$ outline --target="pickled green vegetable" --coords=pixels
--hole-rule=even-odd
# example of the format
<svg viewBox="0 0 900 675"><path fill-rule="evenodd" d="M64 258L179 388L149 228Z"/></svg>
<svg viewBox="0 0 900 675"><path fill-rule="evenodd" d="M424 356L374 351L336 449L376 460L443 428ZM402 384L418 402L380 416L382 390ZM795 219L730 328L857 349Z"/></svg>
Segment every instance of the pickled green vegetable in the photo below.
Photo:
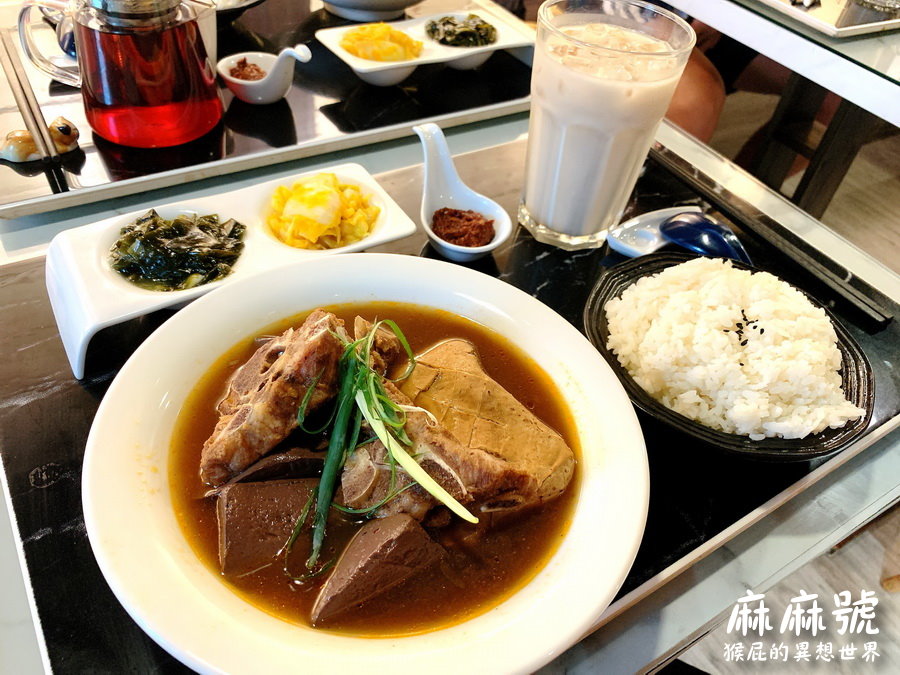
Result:
<svg viewBox="0 0 900 675"><path fill-rule="evenodd" d="M465 19L461 20L451 16L445 16L439 19L430 21L426 26L426 32L429 37L442 44L459 47L468 47L488 45L494 43L497 39L497 32L495 27L474 14L469 14Z"/></svg>
<svg viewBox="0 0 900 675"><path fill-rule="evenodd" d="M170 221L160 217L155 210L151 210L133 223L122 228L119 238L110 250L109 260L112 268L133 283L145 289L157 291L171 291L191 288L220 279L228 275L243 249L245 226L232 219L220 223L217 215L180 215Z"/></svg>

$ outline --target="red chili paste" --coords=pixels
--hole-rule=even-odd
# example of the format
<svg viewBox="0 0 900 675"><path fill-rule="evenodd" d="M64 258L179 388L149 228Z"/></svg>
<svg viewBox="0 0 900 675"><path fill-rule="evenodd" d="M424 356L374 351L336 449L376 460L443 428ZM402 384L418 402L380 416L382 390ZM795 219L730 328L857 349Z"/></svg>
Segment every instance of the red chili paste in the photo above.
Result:
<svg viewBox="0 0 900 675"><path fill-rule="evenodd" d="M495 233L492 220L488 220L481 214L471 210L462 210L447 208L441 208L433 213L432 228L433 232L443 240L456 245L470 247L476 247L488 244L493 240Z"/></svg>
<svg viewBox="0 0 900 675"><path fill-rule="evenodd" d="M266 76L266 72L258 65L253 63L249 63L245 57L238 61L236 65L230 69L230 75L237 79L253 81L262 79Z"/></svg>

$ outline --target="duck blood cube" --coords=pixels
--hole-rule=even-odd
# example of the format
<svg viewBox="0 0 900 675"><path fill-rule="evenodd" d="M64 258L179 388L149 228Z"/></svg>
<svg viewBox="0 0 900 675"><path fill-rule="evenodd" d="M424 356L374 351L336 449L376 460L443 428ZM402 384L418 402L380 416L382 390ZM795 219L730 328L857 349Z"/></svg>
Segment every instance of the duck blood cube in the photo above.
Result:
<svg viewBox="0 0 900 675"><path fill-rule="evenodd" d="M346 547L333 572L323 587L312 610L312 624L319 623L370 600L403 582L439 561L445 552L441 546L433 541L417 521L404 513L370 521L362 527Z"/></svg>
<svg viewBox="0 0 900 675"><path fill-rule="evenodd" d="M318 478L230 484L222 489L218 497L217 508L220 569L224 575L238 575L255 570L271 562L286 543L292 532L297 519L318 486ZM298 548L306 542L297 541Z"/></svg>

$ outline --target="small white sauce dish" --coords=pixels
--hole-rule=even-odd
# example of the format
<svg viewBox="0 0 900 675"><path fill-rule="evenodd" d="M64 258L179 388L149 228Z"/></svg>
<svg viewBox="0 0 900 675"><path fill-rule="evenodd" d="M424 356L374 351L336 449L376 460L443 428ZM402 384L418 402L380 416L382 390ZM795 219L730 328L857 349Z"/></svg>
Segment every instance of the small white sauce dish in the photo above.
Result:
<svg viewBox="0 0 900 675"><path fill-rule="evenodd" d="M251 8L262 3L265 0L216 0L216 18L220 25L227 25L234 21L246 11Z"/></svg>
<svg viewBox="0 0 900 675"><path fill-rule="evenodd" d="M343 18L358 22L385 21L402 17L406 8L415 4L420 0L334 0L324 2L325 9L331 13Z"/></svg>
<svg viewBox="0 0 900 675"><path fill-rule="evenodd" d="M306 45L299 44L292 48L284 48L278 55L262 52L241 52L222 59L217 63L217 72L236 97L245 102L253 104L270 104L282 99L289 91L293 80L295 60L305 64L311 59L311 52ZM267 74L261 80L247 80L233 77L230 72L242 59L246 59L248 63L258 65Z"/></svg>
<svg viewBox="0 0 900 675"><path fill-rule="evenodd" d="M471 189L462 182L456 170L443 132L436 124L431 123L412 127L422 141L424 157L424 176L423 193L420 217L421 223L433 247L445 258L458 262L474 261L491 253L509 238L512 232L512 222L508 213L495 201ZM434 212L444 207L461 210L472 210L493 221L494 237L490 243L477 247L461 246L445 241L434 233L431 226Z"/></svg>

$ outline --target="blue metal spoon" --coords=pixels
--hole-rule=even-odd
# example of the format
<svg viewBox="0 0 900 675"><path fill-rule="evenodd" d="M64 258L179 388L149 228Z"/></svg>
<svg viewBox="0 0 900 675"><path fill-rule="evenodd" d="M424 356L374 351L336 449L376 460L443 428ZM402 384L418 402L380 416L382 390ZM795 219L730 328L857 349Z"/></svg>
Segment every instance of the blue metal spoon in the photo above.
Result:
<svg viewBox="0 0 900 675"><path fill-rule="evenodd" d="M750 257L736 236L730 229L702 214L694 213L684 213L669 218L660 225L659 230L663 237L669 241L685 248L702 254L735 259L748 264L752 264Z"/></svg>

